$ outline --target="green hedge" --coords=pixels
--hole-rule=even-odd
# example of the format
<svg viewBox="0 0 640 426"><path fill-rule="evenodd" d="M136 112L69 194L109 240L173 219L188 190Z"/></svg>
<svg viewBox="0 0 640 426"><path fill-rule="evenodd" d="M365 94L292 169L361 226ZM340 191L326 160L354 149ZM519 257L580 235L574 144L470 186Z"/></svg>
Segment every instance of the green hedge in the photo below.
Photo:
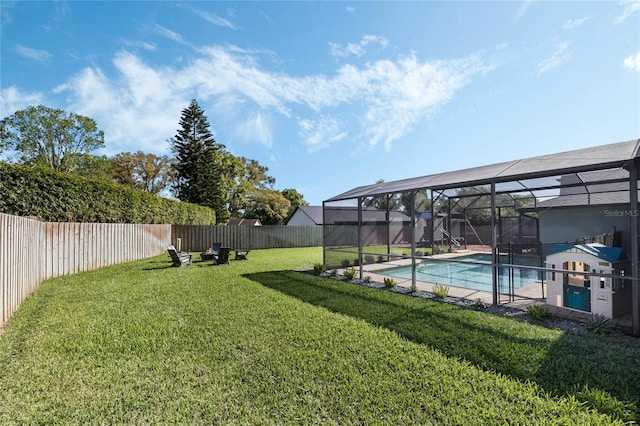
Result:
<svg viewBox="0 0 640 426"><path fill-rule="evenodd" d="M154 195L104 181L88 179L79 176L56 172L52 170L0 163L0 212L20 216L36 216L41 221L60 222L138 223L159 224L216 224L215 211L209 208L188 203L165 199Z"/></svg>

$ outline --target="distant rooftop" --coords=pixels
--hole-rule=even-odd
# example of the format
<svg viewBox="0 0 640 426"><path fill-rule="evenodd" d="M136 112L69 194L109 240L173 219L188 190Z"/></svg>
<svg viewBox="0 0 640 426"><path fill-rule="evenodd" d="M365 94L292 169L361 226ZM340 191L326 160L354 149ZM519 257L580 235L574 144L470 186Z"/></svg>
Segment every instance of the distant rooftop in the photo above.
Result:
<svg viewBox="0 0 640 426"><path fill-rule="evenodd" d="M242 218L238 219L230 219L227 225L230 226L260 226L262 225L259 219L247 219Z"/></svg>
<svg viewBox="0 0 640 426"><path fill-rule="evenodd" d="M322 206L306 206L297 206L296 209L292 215L296 213L297 211L301 212L317 225L323 225L323 210Z"/></svg>

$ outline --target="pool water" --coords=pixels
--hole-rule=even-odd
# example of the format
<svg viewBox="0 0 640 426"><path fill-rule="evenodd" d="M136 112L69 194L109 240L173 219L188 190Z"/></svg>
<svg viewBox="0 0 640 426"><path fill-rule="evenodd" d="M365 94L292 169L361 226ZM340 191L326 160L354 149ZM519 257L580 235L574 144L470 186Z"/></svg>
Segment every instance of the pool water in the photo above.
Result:
<svg viewBox="0 0 640 426"><path fill-rule="evenodd" d="M473 254L454 258L458 261L473 262L488 262L489 264L450 262L423 260L416 267L416 280L444 285L492 292L491 254ZM539 280L539 271L513 268L513 286L514 290L518 289L535 281ZM400 278L411 279L412 275L412 266L404 266L383 270L377 272L383 275ZM499 276L498 281L501 292L509 292L509 270L505 268L499 268ZM530 266L539 266L537 259L516 257L512 263ZM504 258L500 261L506 263L508 259Z"/></svg>

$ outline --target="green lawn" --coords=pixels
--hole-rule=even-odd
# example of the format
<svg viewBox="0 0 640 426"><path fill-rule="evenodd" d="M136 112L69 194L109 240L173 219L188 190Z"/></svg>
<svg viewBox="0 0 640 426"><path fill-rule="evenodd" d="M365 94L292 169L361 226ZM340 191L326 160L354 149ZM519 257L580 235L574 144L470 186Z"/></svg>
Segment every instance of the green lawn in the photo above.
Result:
<svg viewBox="0 0 640 426"><path fill-rule="evenodd" d="M579 425L616 424L638 419L640 396L640 347L608 337L573 335L520 321L419 298L295 272L321 261L321 248L252 250L249 260L218 266L197 262L187 267L173 269L167 256L49 280L19 309L0 337L0 424L331 424L340 425L553 424Z"/></svg>

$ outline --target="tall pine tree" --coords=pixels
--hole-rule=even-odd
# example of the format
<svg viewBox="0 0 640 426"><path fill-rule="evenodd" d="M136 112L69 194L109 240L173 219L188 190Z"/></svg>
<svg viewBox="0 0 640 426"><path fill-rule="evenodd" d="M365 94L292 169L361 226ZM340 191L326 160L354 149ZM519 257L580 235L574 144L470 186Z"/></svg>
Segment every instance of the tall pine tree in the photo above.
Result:
<svg viewBox="0 0 640 426"><path fill-rule="evenodd" d="M224 145L217 143L209 129L210 126L202 110L195 99L182 112L180 123L180 128L174 138L170 140L176 159L174 166L176 177L173 189L175 195L179 200L209 207L215 210L218 223L226 223L230 217L226 206L227 190L224 175L223 151Z"/></svg>

